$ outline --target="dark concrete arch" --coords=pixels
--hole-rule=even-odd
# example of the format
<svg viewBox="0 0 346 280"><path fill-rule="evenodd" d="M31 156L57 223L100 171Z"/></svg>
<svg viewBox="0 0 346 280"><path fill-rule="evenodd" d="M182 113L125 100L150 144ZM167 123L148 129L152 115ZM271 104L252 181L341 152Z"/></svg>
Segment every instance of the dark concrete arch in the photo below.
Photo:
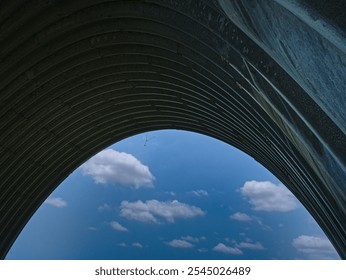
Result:
<svg viewBox="0 0 346 280"><path fill-rule="evenodd" d="M48 1L11 0L0 2L0 250L0 257L4 258L10 247L30 217L51 192L76 168L87 159L110 144L137 133L158 129L183 129L197 132L217 138L242 150L264 165L290 189L318 222L342 258L346 258L346 113L345 106L346 79L345 14L345 5L338 1L328 1L327 9L321 8L326 1L313 1L309 5L302 1L251 1L221 0L217 1L189 0L104 1L100 0Z"/></svg>

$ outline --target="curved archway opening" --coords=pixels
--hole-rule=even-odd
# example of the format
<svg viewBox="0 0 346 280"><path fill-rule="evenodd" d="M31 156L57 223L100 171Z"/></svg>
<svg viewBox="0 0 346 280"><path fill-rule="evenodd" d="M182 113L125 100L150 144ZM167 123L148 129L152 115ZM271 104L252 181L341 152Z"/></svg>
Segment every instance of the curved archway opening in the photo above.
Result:
<svg viewBox="0 0 346 280"><path fill-rule="evenodd" d="M342 257L346 259L346 172L345 97L344 93L345 53L342 34L318 14L324 25L320 30L311 16L317 11L310 5L301 10L283 1L258 1L253 5L242 5L242 1L155 1L114 1L92 0L29 2L24 8L20 0L1 3L0 134L0 211L0 257L4 258L12 243L36 209L63 180L84 161L112 143L138 133L158 129L184 129L202 133L221 140L238 148L253 157L267 168L295 194L317 221ZM330 1L325 5L332 6L337 2ZM256 17L259 11L264 17Z"/></svg>
<svg viewBox="0 0 346 280"><path fill-rule="evenodd" d="M37 211L9 252L7 259L337 259L338 255L332 245L314 220L294 196L281 182L262 166L249 156L227 144L206 136L185 131L165 130L144 133L123 140L107 148L90 159L71 174L50 196Z"/></svg>

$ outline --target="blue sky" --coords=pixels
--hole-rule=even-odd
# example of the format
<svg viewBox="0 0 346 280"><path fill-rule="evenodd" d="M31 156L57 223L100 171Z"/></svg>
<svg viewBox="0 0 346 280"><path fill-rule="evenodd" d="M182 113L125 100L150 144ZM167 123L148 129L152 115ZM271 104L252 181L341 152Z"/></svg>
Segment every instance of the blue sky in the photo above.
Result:
<svg viewBox="0 0 346 280"><path fill-rule="evenodd" d="M8 254L6 259L340 259L335 250L311 216L290 192L269 172L252 158L231 146L209 137L194 133L174 130L163 130L140 134L117 143L96 155L72 173L50 196L42 205L26 226Z"/></svg>

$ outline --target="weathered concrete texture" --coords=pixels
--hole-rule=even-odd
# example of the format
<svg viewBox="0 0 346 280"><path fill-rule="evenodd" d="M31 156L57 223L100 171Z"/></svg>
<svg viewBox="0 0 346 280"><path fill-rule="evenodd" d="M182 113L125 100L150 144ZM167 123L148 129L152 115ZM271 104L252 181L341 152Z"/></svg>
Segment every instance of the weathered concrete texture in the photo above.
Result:
<svg viewBox="0 0 346 280"><path fill-rule="evenodd" d="M346 134L346 112L343 107L346 102L346 94L339 94L346 91L345 75L346 71L346 35L342 31L338 32L338 27L327 25L323 18L317 18L316 12L311 11L297 1L278 0L274 1L257 0L253 1L240 1L220 0L220 4L225 8L225 12L231 17L233 22L258 43L309 95L338 126ZM346 19L346 10L344 14Z"/></svg>
<svg viewBox="0 0 346 280"><path fill-rule="evenodd" d="M346 258L346 205L345 68L344 26L338 16L335 21L326 14L320 15L318 1L311 6L302 1L201 1L156 0L144 1L111 1L91 0L59 1L12 1L0 1L0 257L4 257L17 236L33 213L53 190L77 167L100 150L117 141L140 132L158 129L183 129L202 133L217 138L242 150L264 165L292 191L310 212L328 236L342 258Z"/></svg>

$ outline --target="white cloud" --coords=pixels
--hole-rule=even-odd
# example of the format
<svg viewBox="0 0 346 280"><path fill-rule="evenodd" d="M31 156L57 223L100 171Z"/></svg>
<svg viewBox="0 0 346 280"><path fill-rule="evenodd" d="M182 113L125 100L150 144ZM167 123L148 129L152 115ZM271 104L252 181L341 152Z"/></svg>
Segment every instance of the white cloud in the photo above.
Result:
<svg viewBox="0 0 346 280"><path fill-rule="evenodd" d="M143 248L143 245L142 244L138 242L134 242L133 244L132 242L132 247L141 248Z"/></svg>
<svg viewBox="0 0 346 280"><path fill-rule="evenodd" d="M265 249L261 243L259 242L254 243L250 242L240 242L240 243L236 245L238 246L236 247L244 249L259 250L263 250Z"/></svg>
<svg viewBox="0 0 346 280"><path fill-rule="evenodd" d="M108 183L113 184L119 184L123 186L132 186L136 188L145 187L152 187L155 179L147 166L142 164L139 160L132 155L123 152L119 152L112 149L108 149L102 151L90 159L81 166L84 175L89 175L94 179L95 183L106 184Z"/></svg>
<svg viewBox="0 0 346 280"><path fill-rule="evenodd" d="M262 229L267 231L272 229L271 228L271 227L267 225L264 224L261 219L255 216L250 216L244 213L239 212L233 213L235 214L230 215L230 219L242 222L254 222L258 224Z"/></svg>
<svg viewBox="0 0 346 280"><path fill-rule="evenodd" d="M105 204L101 205L97 208L98 210L98 211L102 212L103 211L107 211L111 210L110 204L109 206L107 203L103 203Z"/></svg>
<svg viewBox="0 0 346 280"><path fill-rule="evenodd" d="M243 253L240 249L228 246L222 243L218 243L213 249L213 251L229 254L238 255L243 254Z"/></svg>
<svg viewBox="0 0 346 280"><path fill-rule="evenodd" d="M196 243L197 243L203 240L206 240L206 237L202 236L200 237L184 236L182 237L181 238L181 239L189 242Z"/></svg>
<svg viewBox="0 0 346 280"><path fill-rule="evenodd" d="M193 195L194 195L198 197L208 196L209 195L207 191L200 189L198 190L194 190L187 193Z"/></svg>
<svg viewBox="0 0 346 280"><path fill-rule="evenodd" d="M235 213L230 216L231 219L243 222L252 221L253 219L248 215L244 213L238 212Z"/></svg>
<svg viewBox="0 0 346 280"><path fill-rule="evenodd" d="M175 248L190 248L194 246L194 245L189 242L185 240L173 239L175 240L173 240L169 242L167 242L167 246L168 245Z"/></svg>
<svg viewBox="0 0 346 280"><path fill-rule="evenodd" d="M326 238L324 238L313 236L306 235L302 235L292 240L292 243L293 247L299 251L305 254L307 258L312 259L321 259L338 258L337 254L333 246L330 241Z"/></svg>
<svg viewBox="0 0 346 280"><path fill-rule="evenodd" d="M110 225L114 230L122 232L126 232L129 230L123 226L119 223L115 221L111 221L110 224Z"/></svg>
<svg viewBox="0 0 346 280"><path fill-rule="evenodd" d="M291 211L297 208L296 200L294 196L287 188L282 185L277 185L271 182L267 181L262 182L254 181L247 181L241 189L240 187L241 194L248 199L249 203L252 205L254 210L259 211L264 211L271 212L275 211L280 212L286 212Z"/></svg>
<svg viewBox="0 0 346 280"><path fill-rule="evenodd" d="M67 207L67 202L61 198L59 197L55 197L57 198L47 198L44 203L47 204L51 205L58 208L62 208Z"/></svg>
<svg viewBox="0 0 346 280"><path fill-rule="evenodd" d="M117 246L122 247L127 247L127 244L123 242L122 243L118 243Z"/></svg>
<svg viewBox="0 0 346 280"><path fill-rule="evenodd" d="M164 218L166 221L171 223L175 222L175 219L181 218L183 219L206 215L200 208L183 203L176 200L163 202L156 200L149 200L145 202L139 200L135 202L122 201L120 206L121 210L120 215L128 219L135 220L142 222L155 223L160 223L160 218Z"/></svg>
<svg viewBox="0 0 346 280"><path fill-rule="evenodd" d="M255 216L252 216L252 218L263 230L267 231L271 231L273 229L268 225L264 224L260 218Z"/></svg>

